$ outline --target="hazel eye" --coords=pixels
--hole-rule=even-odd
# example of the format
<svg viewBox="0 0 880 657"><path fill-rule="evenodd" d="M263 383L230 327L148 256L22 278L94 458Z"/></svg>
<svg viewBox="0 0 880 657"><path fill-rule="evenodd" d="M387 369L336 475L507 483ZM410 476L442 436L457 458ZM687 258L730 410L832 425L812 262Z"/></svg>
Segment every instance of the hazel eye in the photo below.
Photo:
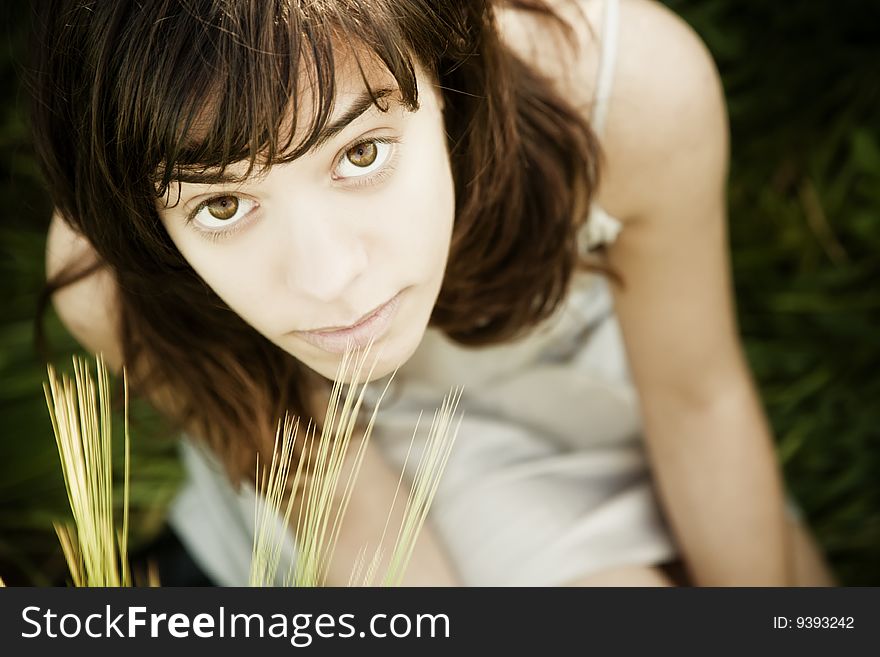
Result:
<svg viewBox="0 0 880 657"><path fill-rule="evenodd" d="M219 220L227 220L235 216L238 210L239 202L235 196L222 196L210 200L204 207L212 217Z"/></svg>
<svg viewBox="0 0 880 657"><path fill-rule="evenodd" d="M366 142L357 145L346 152L346 159L355 166L363 168L368 167L375 162L378 154L377 145L373 142Z"/></svg>
<svg viewBox="0 0 880 657"><path fill-rule="evenodd" d="M392 160L399 139L390 137L376 137L361 141L351 146L339 156L338 163L334 172L334 178L341 180L356 180L363 181L375 178L372 174L385 172Z"/></svg>
<svg viewBox="0 0 880 657"><path fill-rule="evenodd" d="M258 206L256 202L243 197L226 194L211 198L201 203L189 217L188 222L194 223L197 230L201 229L205 232L221 232L236 226Z"/></svg>

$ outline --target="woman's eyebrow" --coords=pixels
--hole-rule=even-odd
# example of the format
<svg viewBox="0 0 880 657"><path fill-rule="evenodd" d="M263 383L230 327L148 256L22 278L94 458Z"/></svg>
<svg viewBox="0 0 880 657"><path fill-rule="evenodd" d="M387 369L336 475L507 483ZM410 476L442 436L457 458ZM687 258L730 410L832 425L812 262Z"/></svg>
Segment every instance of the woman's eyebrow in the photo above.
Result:
<svg viewBox="0 0 880 657"><path fill-rule="evenodd" d="M343 130L355 120L376 104L375 101L393 94L397 89L390 87L384 87L372 92L364 90L340 117L322 129L317 137L314 145L310 148L309 152L316 150Z"/></svg>
<svg viewBox="0 0 880 657"><path fill-rule="evenodd" d="M375 101L391 95L398 90L393 87L383 87L372 91L364 90L340 117L323 128L316 137L314 142L307 152L311 153L319 149L372 107L377 105ZM183 171L178 172L177 181L183 183L207 185L224 184L242 182L243 177L225 172Z"/></svg>

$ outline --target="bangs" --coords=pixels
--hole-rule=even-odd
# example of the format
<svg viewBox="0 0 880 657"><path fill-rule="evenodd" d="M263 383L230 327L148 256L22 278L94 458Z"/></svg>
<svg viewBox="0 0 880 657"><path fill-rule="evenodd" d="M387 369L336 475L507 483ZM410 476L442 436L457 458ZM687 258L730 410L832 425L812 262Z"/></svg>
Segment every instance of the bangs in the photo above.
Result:
<svg viewBox="0 0 880 657"><path fill-rule="evenodd" d="M254 3L250 0L213 1L169 4L155 2L165 10L149 22L151 31L124 55L149 63L149 68L121 65L132 77L117 88L119 105L116 145L142 144L142 161L159 196L166 195L172 182L183 182L195 173L205 180L230 178L223 173L233 163L248 162L247 171L235 178L249 177L257 166L264 170L273 164L290 161L319 146L334 109L338 82L352 75L360 76L372 104L387 112L389 96L411 111L418 110L418 91L412 47L391 2L354 0L301 2L293 0ZM370 81L370 72L377 71L394 79L375 86Z"/></svg>

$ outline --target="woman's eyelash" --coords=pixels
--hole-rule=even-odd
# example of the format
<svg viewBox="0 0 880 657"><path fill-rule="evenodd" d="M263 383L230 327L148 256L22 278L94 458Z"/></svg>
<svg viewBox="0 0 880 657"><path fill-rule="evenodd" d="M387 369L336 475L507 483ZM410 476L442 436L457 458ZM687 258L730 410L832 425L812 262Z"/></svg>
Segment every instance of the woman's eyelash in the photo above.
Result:
<svg viewBox="0 0 880 657"><path fill-rule="evenodd" d="M239 225L244 223L243 220L238 222L228 229L222 230L205 231L201 230L199 232L203 234L205 238L212 242L217 242L223 239L230 237L241 229Z"/></svg>
<svg viewBox="0 0 880 657"><path fill-rule="evenodd" d="M374 174L357 178L353 182L347 183L353 187L357 187L378 184L391 176L396 169L396 165L392 162L390 162Z"/></svg>

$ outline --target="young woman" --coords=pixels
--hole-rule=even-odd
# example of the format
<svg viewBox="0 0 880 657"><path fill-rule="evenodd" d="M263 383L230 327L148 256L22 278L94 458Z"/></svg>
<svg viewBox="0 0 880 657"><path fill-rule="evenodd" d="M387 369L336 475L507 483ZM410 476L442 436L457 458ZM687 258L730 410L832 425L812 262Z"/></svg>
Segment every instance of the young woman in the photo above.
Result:
<svg viewBox="0 0 880 657"><path fill-rule="evenodd" d="M254 455L270 449L275 424L284 412L318 418L346 338L376 337L375 385L399 367L393 399L384 404L330 581L343 584L360 542L380 529L418 410L431 411L451 385L465 384L464 422L427 529L410 568L407 583L460 584L812 585L830 582L826 568L786 500L771 438L737 338L726 245L725 194L728 148L722 90L712 60L694 33L660 5L646 0L458 0L372 0L98 3L69 0L48 3L35 39L34 124L38 152L57 210L48 239L47 268L58 314L83 345L127 369L136 388L187 432L184 454L192 479L172 511L172 523L198 561L219 583L243 583L248 555Z"/></svg>

